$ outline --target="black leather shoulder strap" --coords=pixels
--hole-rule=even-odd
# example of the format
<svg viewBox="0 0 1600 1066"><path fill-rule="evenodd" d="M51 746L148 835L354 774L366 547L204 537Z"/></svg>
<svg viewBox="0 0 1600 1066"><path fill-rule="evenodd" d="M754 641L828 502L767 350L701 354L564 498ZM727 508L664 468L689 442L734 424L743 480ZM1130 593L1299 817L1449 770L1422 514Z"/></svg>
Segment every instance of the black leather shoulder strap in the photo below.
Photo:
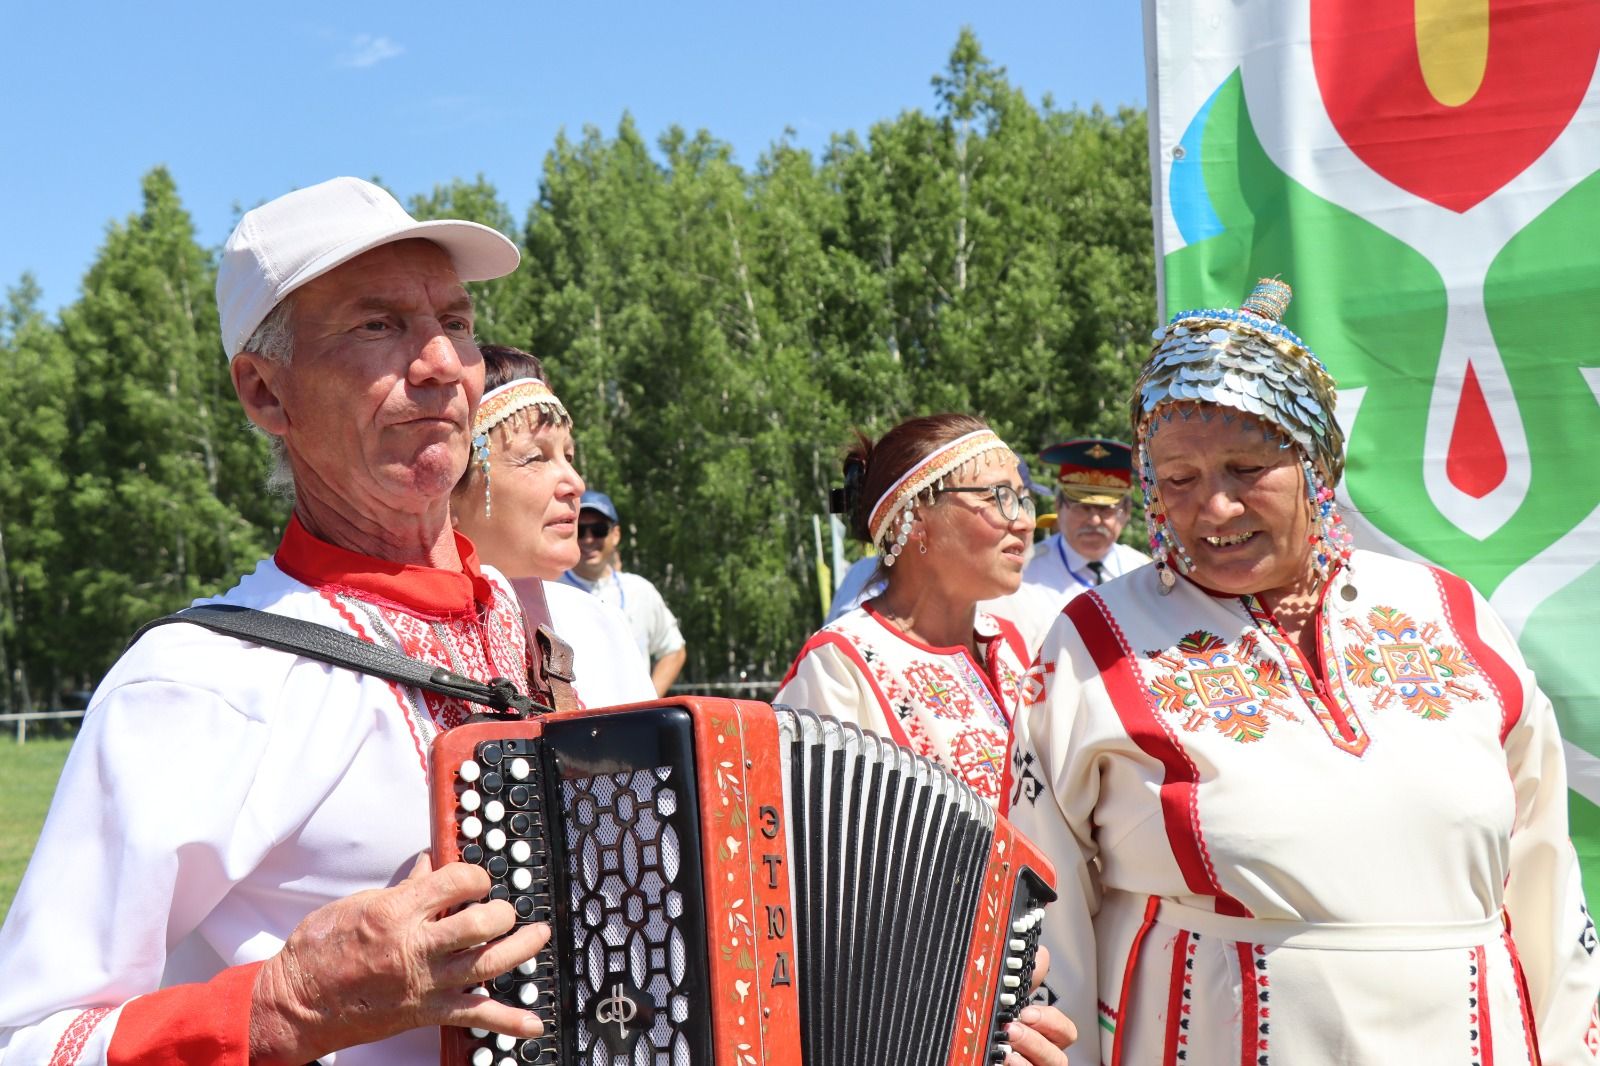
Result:
<svg viewBox="0 0 1600 1066"><path fill-rule="evenodd" d="M521 693L509 680L496 678L486 684L439 667L392 652L335 629L317 623L233 605L203 603L148 622L134 636L129 646L155 626L173 623L189 623L254 643L449 697L473 702L524 717L553 710Z"/></svg>

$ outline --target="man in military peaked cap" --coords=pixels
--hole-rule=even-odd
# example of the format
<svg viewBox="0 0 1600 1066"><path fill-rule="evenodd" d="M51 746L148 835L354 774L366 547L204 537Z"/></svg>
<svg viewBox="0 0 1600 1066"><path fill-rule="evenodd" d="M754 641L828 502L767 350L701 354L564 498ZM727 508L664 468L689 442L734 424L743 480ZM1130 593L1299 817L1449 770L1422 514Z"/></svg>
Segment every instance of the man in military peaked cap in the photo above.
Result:
<svg viewBox="0 0 1600 1066"><path fill-rule="evenodd" d="M1044 586L1067 599L1151 561L1145 554L1117 542L1128 521L1131 509L1130 496L1133 482L1132 453L1129 444L1109 439L1079 437L1045 448L1039 455L1044 464L1057 468L1056 505L1057 532L1038 544L1024 574L1024 584Z"/></svg>

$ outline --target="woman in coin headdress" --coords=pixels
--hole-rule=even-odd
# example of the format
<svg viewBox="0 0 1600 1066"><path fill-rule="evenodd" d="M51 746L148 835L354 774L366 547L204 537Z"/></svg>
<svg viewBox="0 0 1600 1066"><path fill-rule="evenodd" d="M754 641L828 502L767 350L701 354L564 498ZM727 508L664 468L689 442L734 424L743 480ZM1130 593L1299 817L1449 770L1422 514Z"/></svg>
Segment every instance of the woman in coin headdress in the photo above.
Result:
<svg viewBox="0 0 1600 1066"><path fill-rule="evenodd" d="M807 707L868 729L946 765L989 802L998 803L1009 733L1009 716L1030 660L1014 625L979 609L978 602L1016 591L1034 526L1034 502L1021 478L1016 456L982 421L967 415L943 414L907 420L874 443L860 437L845 459L845 488L836 492L835 510L847 513L853 533L876 546L887 584L879 594L831 622L806 642L784 680L776 702Z"/></svg>
<svg viewBox="0 0 1600 1066"><path fill-rule="evenodd" d="M1099 1030L1108 1063L1592 1063L1600 1045L1600 966L1567 829L1564 759L1553 713L1504 626L1466 581L1432 567L1350 547L1333 497L1344 463L1333 381L1305 343L1281 324L1289 287L1264 281L1239 310L1182 311L1163 332L1135 387L1133 420L1155 564L1073 600L1044 641L1019 718L1006 796L1011 818L1055 859L1062 895L1044 925L1054 962L1047 984L1082 1031Z"/></svg>
<svg viewBox="0 0 1600 1066"><path fill-rule="evenodd" d="M547 601L553 630L574 650L575 694L585 707L609 706L654 699L656 694L625 618L617 609L558 580L578 559L577 522L584 481L573 466L572 419L548 385L539 358L512 347L486 345L479 348L485 360L485 392L473 420L473 457L452 495L452 520L474 544L482 560L504 573L525 605L541 593Z"/></svg>

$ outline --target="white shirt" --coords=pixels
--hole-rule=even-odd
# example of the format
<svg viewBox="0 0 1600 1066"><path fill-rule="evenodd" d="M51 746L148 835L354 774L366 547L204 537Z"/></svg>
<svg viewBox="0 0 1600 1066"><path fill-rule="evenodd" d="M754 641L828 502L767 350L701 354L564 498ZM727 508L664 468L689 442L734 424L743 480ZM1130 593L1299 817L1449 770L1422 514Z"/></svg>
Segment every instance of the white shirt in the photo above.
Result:
<svg viewBox="0 0 1600 1066"><path fill-rule="evenodd" d="M560 580L567 585L590 593L619 610L626 616L638 649L651 664L684 646L685 642L676 620L653 584L642 576L628 572L610 571L595 582L588 581L573 571L567 571Z"/></svg>
<svg viewBox="0 0 1600 1066"><path fill-rule="evenodd" d="M185 625L165 625L144 636L114 665L95 692L65 766L38 845L0 934L0 1061L10 1066L104 1064L114 1041L120 1058L154 1047L182 1049L188 1061L244 1061L253 965L275 954L301 919L325 903L400 881L429 842L428 746L435 735L473 712L463 703ZM522 612L508 584L491 570L478 571L470 543L460 537L466 573L389 565L317 541L292 521L278 553L216 600L321 623L479 680L526 677ZM430 1066L438 1061L438 1030L428 1027L324 1057L339 1066Z"/></svg>
<svg viewBox="0 0 1600 1066"><path fill-rule="evenodd" d="M876 577L881 561L879 556L864 556L850 565L834 592L824 624L830 623L867 600L881 593L886 586L886 581Z"/></svg>
<svg viewBox="0 0 1600 1066"><path fill-rule="evenodd" d="M1062 533L1056 532L1038 543L1030 560L1024 570L1023 580L1025 584L1041 585L1063 594L1062 604L1097 584L1087 559L1069 545ZM1149 563L1150 557L1121 543L1115 543L1102 561L1104 580L1108 581Z"/></svg>
<svg viewBox="0 0 1600 1066"><path fill-rule="evenodd" d="M557 581L542 581L553 628L559 637L571 646L574 656L574 690L582 707L604 707L653 700L658 697L647 666L636 646L627 618L615 607L568 584ZM512 580L511 584L521 597L527 585L537 578Z"/></svg>

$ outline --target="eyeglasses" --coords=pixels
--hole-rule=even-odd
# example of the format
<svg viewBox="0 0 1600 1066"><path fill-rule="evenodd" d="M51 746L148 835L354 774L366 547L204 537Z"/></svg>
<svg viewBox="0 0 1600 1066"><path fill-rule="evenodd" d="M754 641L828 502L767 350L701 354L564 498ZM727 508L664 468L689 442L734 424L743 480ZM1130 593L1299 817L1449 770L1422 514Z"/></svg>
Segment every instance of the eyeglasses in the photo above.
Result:
<svg viewBox="0 0 1600 1066"><path fill-rule="evenodd" d="M578 537L585 538L604 539L613 527L613 523L606 521L600 522L580 522L578 526Z"/></svg>
<svg viewBox="0 0 1600 1066"><path fill-rule="evenodd" d="M1098 516L1107 521L1120 514L1127 502L1125 497L1124 500L1114 504L1097 504L1068 500L1061 503L1061 509L1071 511L1083 517L1091 517Z"/></svg>
<svg viewBox="0 0 1600 1066"><path fill-rule="evenodd" d="M1011 485L1000 484L991 486L977 486L949 487L938 490L937 495L943 495L949 493L964 493L988 495L992 496L1003 520L1008 523L1015 522L1023 512L1031 519L1036 518L1037 506L1031 495L1025 494L1020 495Z"/></svg>

